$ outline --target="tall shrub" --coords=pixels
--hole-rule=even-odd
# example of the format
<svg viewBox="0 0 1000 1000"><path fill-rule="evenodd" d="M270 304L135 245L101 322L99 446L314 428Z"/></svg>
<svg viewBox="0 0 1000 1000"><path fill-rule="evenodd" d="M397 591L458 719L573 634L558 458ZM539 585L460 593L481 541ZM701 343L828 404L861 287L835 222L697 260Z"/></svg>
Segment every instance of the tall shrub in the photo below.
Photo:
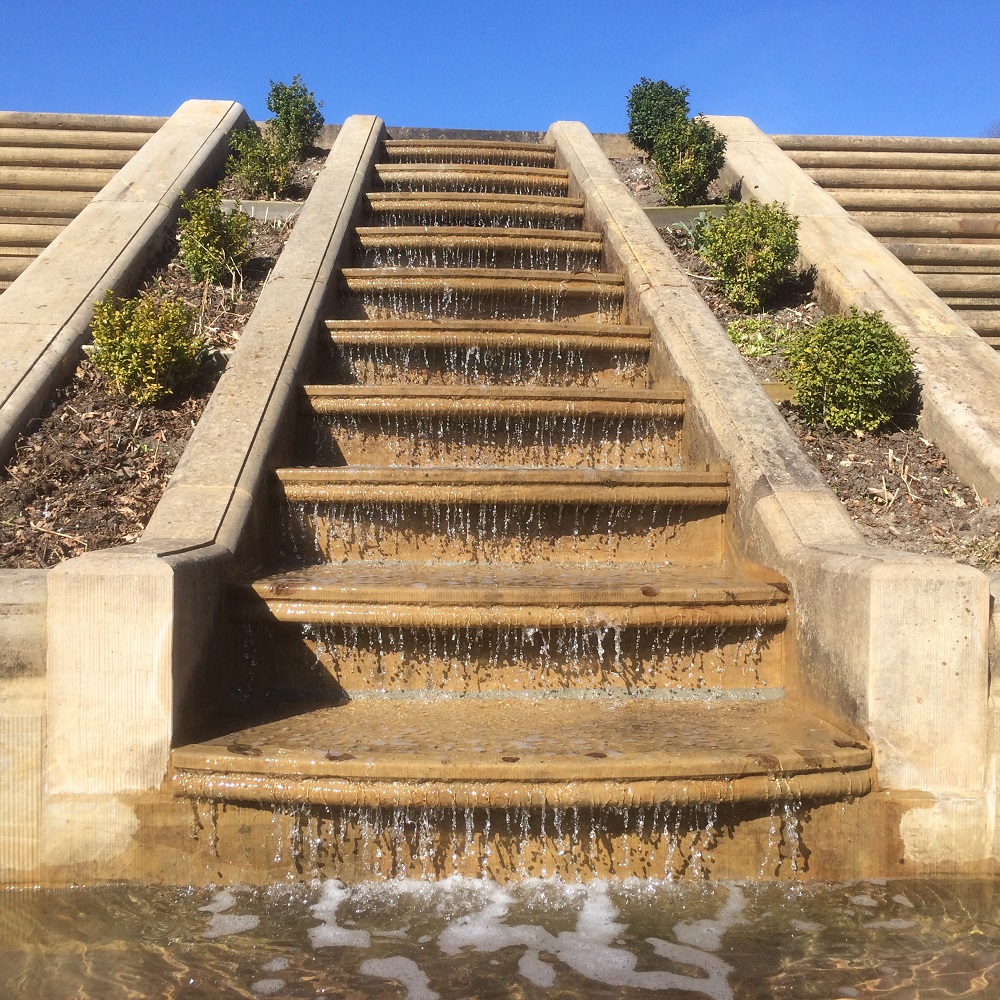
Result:
<svg viewBox="0 0 1000 1000"><path fill-rule="evenodd" d="M661 189L671 203L684 206L706 202L709 185L718 177L725 160L726 138L702 115L693 118L673 117L656 137L653 153L653 160L661 179Z"/></svg>
<svg viewBox="0 0 1000 1000"><path fill-rule="evenodd" d="M676 88L661 80L655 82L643 76L628 94L629 140L638 148L652 155L658 135L675 118L687 118L689 111L688 98L690 91L684 87Z"/></svg>

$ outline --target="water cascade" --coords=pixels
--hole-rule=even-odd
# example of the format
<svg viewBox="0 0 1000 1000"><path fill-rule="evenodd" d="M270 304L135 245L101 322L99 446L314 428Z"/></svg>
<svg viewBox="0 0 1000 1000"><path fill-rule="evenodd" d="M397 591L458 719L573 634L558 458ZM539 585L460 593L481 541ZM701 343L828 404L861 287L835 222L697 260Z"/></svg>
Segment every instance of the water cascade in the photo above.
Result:
<svg viewBox="0 0 1000 1000"><path fill-rule="evenodd" d="M795 699L793 616L787 584L776 575L736 560L727 536L728 479L725 467L692 467L683 460L684 385L649 382L649 330L629 319L624 276L605 272L600 234L583 230L584 207L551 148L535 143L389 139L374 177L324 346L326 382L304 387L298 465L277 470L274 563L233 590L234 630L241 638L227 714L172 753L174 789L191 800L198 840L222 864L237 857L261 868L292 861L299 871L348 878L472 875L502 880L536 875L706 877L727 868L719 854L738 828L750 831L752 870L795 875L809 853L802 836L811 804L865 794L871 787L870 749L811 713ZM240 826L239 846L226 842L227 823Z"/></svg>

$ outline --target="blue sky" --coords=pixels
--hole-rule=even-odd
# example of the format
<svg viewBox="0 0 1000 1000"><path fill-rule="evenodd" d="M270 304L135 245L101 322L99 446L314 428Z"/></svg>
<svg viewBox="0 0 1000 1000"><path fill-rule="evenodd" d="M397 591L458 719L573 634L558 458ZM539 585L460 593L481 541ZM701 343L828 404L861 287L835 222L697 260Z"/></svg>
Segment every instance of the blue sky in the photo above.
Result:
<svg viewBox="0 0 1000 1000"><path fill-rule="evenodd" d="M543 129L556 119L580 119L594 131L625 131L627 90L642 76L690 87L693 112L747 115L768 132L942 135L981 135L1000 115L1000 3L995 0L715 0L618 0L614 3L589 0L486 0L360 3L353 0L248 0L242 3L178 1L5 0L0 68L0 109L167 115L188 97L237 99L255 118L265 118L268 80L289 81L296 72L323 103L328 122L356 113L377 113L391 125L479 128Z"/></svg>

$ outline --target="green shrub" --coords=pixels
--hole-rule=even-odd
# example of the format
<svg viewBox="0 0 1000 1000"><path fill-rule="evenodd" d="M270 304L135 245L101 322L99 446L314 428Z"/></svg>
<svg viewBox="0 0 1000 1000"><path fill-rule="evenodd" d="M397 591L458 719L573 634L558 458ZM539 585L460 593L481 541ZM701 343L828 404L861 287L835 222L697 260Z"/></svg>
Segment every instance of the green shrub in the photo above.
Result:
<svg viewBox="0 0 1000 1000"><path fill-rule="evenodd" d="M702 254L721 281L723 293L732 304L747 311L759 311L792 274L792 266L798 254L798 219L779 203L762 204L751 202L727 202L721 217L710 219L704 228Z"/></svg>
<svg viewBox="0 0 1000 1000"><path fill-rule="evenodd" d="M249 217L237 210L230 214L223 212L221 192L216 189L204 189L197 192L189 199L182 196L182 208L189 216L178 223L179 251L181 260L193 281L219 283L227 275L236 276L249 256L251 244L252 225Z"/></svg>
<svg viewBox="0 0 1000 1000"><path fill-rule="evenodd" d="M671 203L686 206L707 201L709 184L718 177L725 160L726 138L702 115L690 119L678 116L669 120L656 138L653 153L653 160L661 179L661 190Z"/></svg>
<svg viewBox="0 0 1000 1000"><path fill-rule="evenodd" d="M319 110L323 102L316 103L313 93L306 89L299 75L295 75L291 84L271 81L269 94L266 101L268 109L276 116L269 125L293 160L301 162L317 137L325 121Z"/></svg>
<svg viewBox="0 0 1000 1000"><path fill-rule="evenodd" d="M795 390L795 398L804 419L811 424L825 423L832 430L874 430L889 420L907 400L915 385L915 376L910 348L878 311L860 313L853 307L849 314L829 316L814 327L795 336L782 348L787 370L783 374Z"/></svg>
<svg viewBox="0 0 1000 1000"><path fill-rule="evenodd" d="M687 87L675 88L663 81L652 81L642 76L639 83L633 86L628 96L628 109L629 121L628 138L638 148L652 155L658 135L671 121L678 118L686 119L689 113L688 96L690 92Z"/></svg>
<svg viewBox="0 0 1000 1000"><path fill-rule="evenodd" d="M730 322L727 327L727 335L745 357L768 357L776 353L789 337L790 330L766 316L758 317L743 317Z"/></svg>
<svg viewBox="0 0 1000 1000"><path fill-rule="evenodd" d="M205 351L204 338L193 333L194 311L179 299L144 295L137 298L117 300L109 290L102 301L96 303L91 326L95 347L90 356L93 363L119 390L125 392L139 405L150 405L163 399L184 386L197 372Z"/></svg>
<svg viewBox="0 0 1000 1000"><path fill-rule="evenodd" d="M252 124L245 129L232 133L229 138L230 157L227 163L227 171L237 179L246 197L253 198L273 198L282 196L291 184L296 159L280 134L269 125L262 131Z"/></svg>

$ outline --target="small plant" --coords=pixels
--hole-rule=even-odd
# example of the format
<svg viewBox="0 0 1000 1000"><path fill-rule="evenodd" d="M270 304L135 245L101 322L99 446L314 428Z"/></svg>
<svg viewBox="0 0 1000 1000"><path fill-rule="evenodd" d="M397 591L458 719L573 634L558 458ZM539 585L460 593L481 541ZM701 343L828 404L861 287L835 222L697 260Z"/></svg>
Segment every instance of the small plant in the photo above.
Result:
<svg viewBox="0 0 1000 1000"><path fill-rule="evenodd" d="M628 96L628 109L629 121L628 138L638 148L653 155L656 139L672 120L687 118L689 111L688 97L690 92L687 87L676 88L663 81L653 81L642 76L639 83L633 86Z"/></svg>
<svg viewBox="0 0 1000 1000"><path fill-rule="evenodd" d="M179 299L144 295L137 298L117 300L110 289L95 307L91 326L94 344L90 357L95 366L121 391L126 392L139 406L151 405L174 393L192 379L197 372L205 351L205 339L193 333L194 311Z"/></svg>
<svg viewBox="0 0 1000 1000"><path fill-rule="evenodd" d="M792 267L798 254L798 219L779 203L761 204L752 202L727 202L721 217L711 218L704 228L701 254L721 280L723 293L734 306L747 311L759 311L792 274Z"/></svg>
<svg viewBox="0 0 1000 1000"><path fill-rule="evenodd" d="M711 216L708 212L702 211L689 223L678 221L671 226L671 231L679 246L689 251L698 252L702 249L704 240L704 230Z"/></svg>
<svg viewBox="0 0 1000 1000"><path fill-rule="evenodd" d="M222 210L222 193L216 189L204 189L196 192L190 199L182 196L182 208L189 216L178 223L179 251L182 263L195 282L207 281L218 284L227 275L236 277L249 256L251 244L252 225L249 217L237 209L229 215Z"/></svg>
<svg viewBox="0 0 1000 1000"><path fill-rule="evenodd" d="M915 375L910 348L878 311L860 313L853 307L848 314L828 316L814 327L797 334L781 350L787 367L782 376L792 385L802 417L811 424L825 423L832 431L874 430L886 423L908 399L915 385Z"/></svg>
<svg viewBox="0 0 1000 1000"><path fill-rule="evenodd" d="M790 330L766 316L758 317L742 317L729 323L727 327L728 336L744 357L768 357L776 353L788 339Z"/></svg>
<svg viewBox="0 0 1000 1000"><path fill-rule="evenodd" d="M323 117L319 110L323 102L316 103L314 94L306 89L299 75L294 75L291 85L272 81L266 103L268 108L275 116L269 124L269 129L274 131L284 149L297 162L301 162L317 137L324 123Z"/></svg>
<svg viewBox="0 0 1000 1000"><path fill-rule="evenodd" d="M279 134L268 125L262 130L252 123L248 128L232 133L229 138L230 157L227 163L227 171L237 179L249 198L276 198L284 194L290 186L295 166L295 160Z"/></svg>
<svg viewBox="0 0 1000 1000"><path fill-rule="evenodd" d="M718 176L725 161L726 138L702 115L690 119L680 116L673 117L656 137L653 153L653 160L661 179L661 190L671 203L685 206L707 201L709 186Z"/></svg>

